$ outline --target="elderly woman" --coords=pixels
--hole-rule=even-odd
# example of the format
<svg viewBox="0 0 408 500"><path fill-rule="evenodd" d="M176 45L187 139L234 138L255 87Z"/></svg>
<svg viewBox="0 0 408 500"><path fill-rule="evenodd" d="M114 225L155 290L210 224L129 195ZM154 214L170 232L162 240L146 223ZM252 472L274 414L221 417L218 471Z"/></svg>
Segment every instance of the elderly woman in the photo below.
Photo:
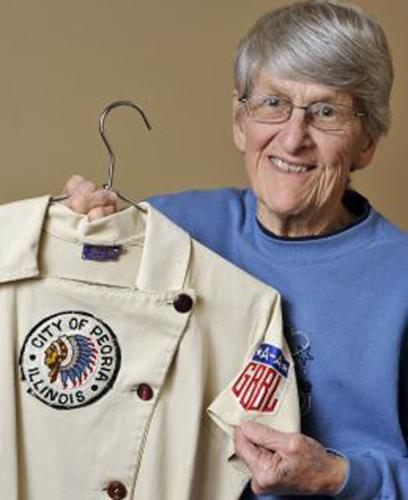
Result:
<svg viewBox="0 0 408 500"><path fill-rule="evenodd" d="M251 186L250 190L224 189L157 196L149 201L200 241L245 270L281 291L287 333L297 365L303 418L301 434L285 434L247 421L236 432L236 451L253 472L252 489L255 494L268 493L270 499L285 495L325 495L358 500L379 498L408 499L407 416L407 315L408 237L379 214L365 198L350 188L350 172L369 166L380 138L389 128L389 100L393 77L392 64L386 39L380 26L359 8L333 1L297 3L265 14L241 42L235 59L233 103L234 112L233 129L235 144L243 156ZM111 194L98 189L77 175L68 182L69 205L93 218L115 210Z"/></svg>

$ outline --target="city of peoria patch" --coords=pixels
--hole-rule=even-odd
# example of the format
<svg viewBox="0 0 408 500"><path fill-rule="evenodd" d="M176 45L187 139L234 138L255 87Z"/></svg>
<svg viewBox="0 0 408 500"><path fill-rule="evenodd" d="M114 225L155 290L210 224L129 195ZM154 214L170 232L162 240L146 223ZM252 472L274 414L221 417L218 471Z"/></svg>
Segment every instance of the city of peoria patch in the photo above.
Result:
<svg viewBox="0 0 408 500"><path fill-rule="evenodd" d="M252 411L268 413L272 413L277 410L279 402L282 397L287 381L290 365L283 352L280 348L267 343L262 343L254 353L248 363L235 380L231 388L232 392L239 403L246 411Z"/></svg>
<svg viewBox="0 0 408 500"><path fill-rule="evenodd" d="M120 348L115 334L105 322L86 312L76 311L64 311L45 318L36 324L27 335L20 352L19 363L22 381L28 393L52 408L68 410L83 407L95 402L106 394L113 386L120 368L121 358Z"/></svg>

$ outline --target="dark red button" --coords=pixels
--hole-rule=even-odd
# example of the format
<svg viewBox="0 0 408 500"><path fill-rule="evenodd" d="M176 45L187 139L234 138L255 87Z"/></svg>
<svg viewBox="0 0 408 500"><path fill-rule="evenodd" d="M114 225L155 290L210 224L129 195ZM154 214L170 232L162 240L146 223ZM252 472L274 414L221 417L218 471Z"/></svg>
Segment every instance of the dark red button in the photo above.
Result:
<svg viewBox="0 0 408 500"><path fill-rule="evenodd" d="M125 498L127 494L127 490L124 484L118 481L111 481L105 490L107 491L107 493L112 500L121 500Z"/></svg>
<svg viewBox="0 0 408 500"><path fill-rule="evenodd" d="M147 401L152 399L153 397L153 391L152 387L148 384L144 383L141 383L137 388L137 394L142 401Z"/></svg>
<svg viewBox="0 0 408 500"><path fill-rule="evenodd" d="M193 305L193 300L189 295L185 294L178 294L180 295L176 296L173 302L173 305L176 310L177 311L181 313L185 313L191 310Z"/></svg>

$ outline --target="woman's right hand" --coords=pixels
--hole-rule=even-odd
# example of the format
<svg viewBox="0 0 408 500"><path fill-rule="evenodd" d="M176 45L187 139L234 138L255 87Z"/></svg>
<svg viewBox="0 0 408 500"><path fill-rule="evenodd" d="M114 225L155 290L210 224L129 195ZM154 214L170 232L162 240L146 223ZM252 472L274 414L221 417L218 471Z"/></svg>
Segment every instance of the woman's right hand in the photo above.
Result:
<svg viewBox="0 0 408 500"><path fill-rule="evenodd" d="M115 193L106 189L97 189L96 184L79 175L73 175L66 183L63 190L63 195L69 196L62 202L75 212L87 215L89 220L94 220L111 214L117 211L117 197Z"/></svg>

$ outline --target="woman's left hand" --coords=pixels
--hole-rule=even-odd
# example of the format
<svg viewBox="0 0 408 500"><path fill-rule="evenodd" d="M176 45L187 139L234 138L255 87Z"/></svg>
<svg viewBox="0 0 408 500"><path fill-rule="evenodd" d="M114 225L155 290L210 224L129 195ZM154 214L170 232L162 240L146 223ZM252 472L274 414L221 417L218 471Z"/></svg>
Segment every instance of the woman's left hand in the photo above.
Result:
<svg viewBox="0 0 408 500"><path fill-rule="evenodd" d="M247 464L252 476L251 486L254 493L258 495L263 493L280 494L328 495L336 493L342 485L346 476L347 462L344 458L329 452L315 440L299 433L285 433L251 421L245 421L234 432L235 450L239 458Z"/></svg>

